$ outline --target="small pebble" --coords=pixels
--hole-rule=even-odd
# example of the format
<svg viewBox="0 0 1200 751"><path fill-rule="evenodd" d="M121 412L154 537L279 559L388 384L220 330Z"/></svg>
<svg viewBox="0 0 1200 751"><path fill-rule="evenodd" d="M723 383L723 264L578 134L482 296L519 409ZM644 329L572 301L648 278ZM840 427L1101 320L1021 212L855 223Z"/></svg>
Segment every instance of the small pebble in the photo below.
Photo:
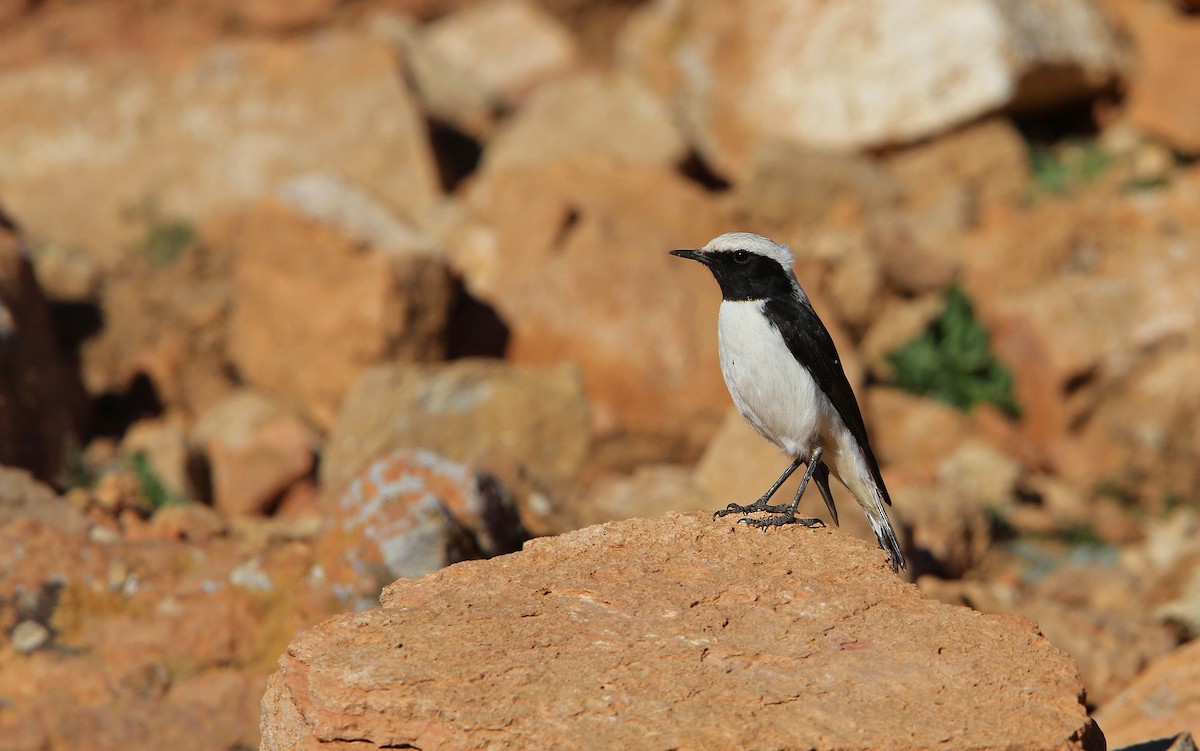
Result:
<svg viewBox="0 0 1200 751"><path fill-rule="evenodd" d="M42 647L49 641L51 634L48 628L39 622L32 620L24 620L16 625L11 634L11 640L14 647L20 654L28 654Z"/></svg>

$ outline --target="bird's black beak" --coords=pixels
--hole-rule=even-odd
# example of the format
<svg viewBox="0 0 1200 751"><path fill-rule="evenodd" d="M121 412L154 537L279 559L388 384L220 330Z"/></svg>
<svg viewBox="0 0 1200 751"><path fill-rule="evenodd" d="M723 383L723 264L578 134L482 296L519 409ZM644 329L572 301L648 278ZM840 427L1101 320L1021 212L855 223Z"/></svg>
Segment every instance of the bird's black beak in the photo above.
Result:
<svg viewBox="0 0 1200 751"><path fill-rule="evenodd" d="M690 249L678 249L669 251L670 254L676 256L697 261L702 263L708 266L708 257L703 251Z"/></svg>

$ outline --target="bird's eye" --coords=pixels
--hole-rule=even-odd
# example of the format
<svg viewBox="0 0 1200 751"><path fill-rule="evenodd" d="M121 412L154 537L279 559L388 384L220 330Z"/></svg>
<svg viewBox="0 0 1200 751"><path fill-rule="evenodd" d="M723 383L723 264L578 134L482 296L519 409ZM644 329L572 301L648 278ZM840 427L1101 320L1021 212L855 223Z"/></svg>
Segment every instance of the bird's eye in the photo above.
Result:
<svg viewBox="0 0 1200 751"><path fill-rule="evenodd" d="M744 264L748 262L750 258L750 253L745 250L737 250L733 253L733 257L736 263L740 264Z"/></svg>

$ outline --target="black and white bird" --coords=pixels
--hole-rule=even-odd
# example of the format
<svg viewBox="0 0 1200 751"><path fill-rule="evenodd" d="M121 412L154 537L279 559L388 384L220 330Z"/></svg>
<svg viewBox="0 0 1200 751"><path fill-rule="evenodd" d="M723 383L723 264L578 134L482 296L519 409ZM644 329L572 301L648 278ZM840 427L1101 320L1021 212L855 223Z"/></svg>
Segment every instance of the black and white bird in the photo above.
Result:
<svg viewBox="0 0 1200 751"><path fill-rule="evenodd" d="M699 250L671 250L670 254L698 261L709 267L719 285L723 296L718 319L718 348L722 374L738 411L758 434L781 449L793 462L759 500L747 505L731 503L713 516L769 512L763 519L744 516L738 521L763 528L794 523L810 527L821 521L797 516L797 507L810 479L816 482L835 524L839 520L829 485L830 473L846 486L865 513L880 544L890 558L893 570L906 569L906 562L884 506L892 504L870 445L863 418L831 337L792 271L793 256L788 248L754 233L721 234ZM775 492L803 462L807 468L791 505L768 505Z"/></svg>

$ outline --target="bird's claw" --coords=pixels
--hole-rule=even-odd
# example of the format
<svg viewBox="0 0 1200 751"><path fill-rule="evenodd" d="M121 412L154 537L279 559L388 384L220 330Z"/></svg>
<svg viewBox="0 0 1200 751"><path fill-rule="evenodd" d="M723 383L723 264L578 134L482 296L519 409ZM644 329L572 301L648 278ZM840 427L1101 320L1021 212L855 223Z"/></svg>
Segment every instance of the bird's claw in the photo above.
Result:
<svg viewBox="0 0 1200 751"><path fill-rule="evenodd" d="M760 499L752 504L742 505L734 503L730 503L724 508L713 511L713 520L732 514L749 514L759 512L764 512L778 514L785 514L789 512L791 506L785 505L768 505L765 499Z"/></svg>
<svg viewBox="0 0 1200 751"><path fill-rule="evenodd" d="M784 513L777 516L768 517L763 519L757 519L749 517L744 517L738 520L738 523L742 523L765 530L770 527L783 526L789 524L797 524L807 528L822 527L826 526L825 522L818 518L811 518L799 517L792 514Z"/></svg>
<svg viewBox="0 0 1200 751"><path fill-rule="evenodd" d="M746 514L756 511L755 504L741 505L734 503L730 503L723 509L719 509L713 512L713 520L727 515L737 513Z"/></svg>

